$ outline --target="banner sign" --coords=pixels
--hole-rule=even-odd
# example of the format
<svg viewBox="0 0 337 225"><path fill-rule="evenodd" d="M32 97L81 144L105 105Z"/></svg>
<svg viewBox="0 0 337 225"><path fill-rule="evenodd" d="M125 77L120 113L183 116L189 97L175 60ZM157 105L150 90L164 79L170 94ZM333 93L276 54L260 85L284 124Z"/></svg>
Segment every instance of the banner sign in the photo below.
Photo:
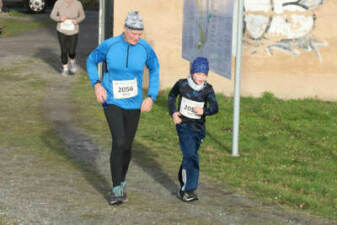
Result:
<svg viewBox="0 0 337 225"><path fill-rule="evenodd" d="M197 57L200 56L207 57L210 64L210 70L231 80L232 50L232 33L234 0L184 0L183 40L182 53L183 58L191 62Z"/></svg>

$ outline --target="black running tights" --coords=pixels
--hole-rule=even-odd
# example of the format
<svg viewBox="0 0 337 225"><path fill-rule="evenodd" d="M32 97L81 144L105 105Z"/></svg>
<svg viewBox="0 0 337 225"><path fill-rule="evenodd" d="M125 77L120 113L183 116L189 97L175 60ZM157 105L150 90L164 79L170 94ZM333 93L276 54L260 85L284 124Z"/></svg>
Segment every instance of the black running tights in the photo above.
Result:
<svg viewBox="0 0 337 225"><path fill-rule="evenodd" d="M58 31L57 33L58 35L58 39L60 44L61 52L61 61L63 65L67 64L68 62L68 55L70 59L74 59L76 55L76 49L78 37L78 34L70 35L66 35Z"/></svg>
<svg viewBox="0 0 337 225"><path fill-rule="evenodd" d="M105 114L110 130L112 137L112 148L110 158L110 166L111 170L112 182L114 187L120 185L121 181L125 181L126 174L128 170L129 164L131 160L131 152L132 144L134 139L138 124L140 115L140 110L129 110L123 109L115 105L108 104L104 109Z"/></svg>

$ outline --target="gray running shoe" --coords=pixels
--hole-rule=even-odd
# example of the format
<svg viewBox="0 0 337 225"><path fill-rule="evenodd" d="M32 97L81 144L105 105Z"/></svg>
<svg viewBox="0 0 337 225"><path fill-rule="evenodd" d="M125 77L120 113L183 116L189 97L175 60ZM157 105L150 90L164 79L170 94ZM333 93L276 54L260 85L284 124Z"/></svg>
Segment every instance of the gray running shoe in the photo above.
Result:
<svg viewBox="0 0 337 225"><path fill-rule="evenodd" d="M77 71L77 65L74 63L70 63L70 69L71 73L76 73Z"/></svg>
<svg viewBox="0 0 337 225"><path fill-rule="evenodd" d="M69 71L64 69L63 69L61 74L63 77L67 77L69 75Z"/></svg>

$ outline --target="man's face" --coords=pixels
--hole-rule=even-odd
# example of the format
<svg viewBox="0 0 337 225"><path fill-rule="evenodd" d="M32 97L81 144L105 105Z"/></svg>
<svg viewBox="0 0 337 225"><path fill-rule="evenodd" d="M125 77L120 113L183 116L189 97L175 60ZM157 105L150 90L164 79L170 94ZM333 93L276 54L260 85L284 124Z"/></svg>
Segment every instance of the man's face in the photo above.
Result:
<svg viewBox="0 0 337 225"><path fill-rule="evenodd" d="M139 40L140 39L142 34L143 34L143 31L137 30L133 30L126 28L124 30L124 35L125 41L132 45L136 45Z"/></svg>
<svg viewBox="0 0 337 225"><path fill-rule="evenodd" d="M208 76L204 73L198 72L197 73L193 73L193 76L192 74L194 82L199 85L206 81L207 77Z"/></svg>

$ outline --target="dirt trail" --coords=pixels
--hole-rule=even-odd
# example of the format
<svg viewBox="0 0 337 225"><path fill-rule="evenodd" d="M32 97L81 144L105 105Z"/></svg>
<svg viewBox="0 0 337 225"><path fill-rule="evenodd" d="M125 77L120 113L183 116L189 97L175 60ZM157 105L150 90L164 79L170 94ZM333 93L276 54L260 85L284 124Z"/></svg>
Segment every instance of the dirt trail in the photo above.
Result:
<svg viewBox="0 0 337 225"><path fill-rule="evenodd" d="M101 151L82 129L72 124L74 107L69 100L69 94L72 84L78 77L64 78L60 76L59 53L54 27L48 27L13 38L0 39L0 65L10 65L12 61L24 60L28 58L32 58L32 63L27 66L27 70L33 70L44 79L48 80L48 91L43 104L46 117L52 124L53 129L49 132L56 132L64 143L64 147L70 154L68 161L72 162L74 168L69 168L56 165L49 165L45 168L34 167L34 161L40 161L44 159L34 155L12 158L13 149L0 149L2 153L0 165L7 168L14 168L23 163L35 179L27 178L27 171L19 170L9 174L1 172L0 189L0 203L0 212L16 219L15 224L91 224L222 224L226 225L257 224L279 224L314 225L333 224L332 222L296 213L286 212L275 206L265 206L259 202L250 200L231 192L209 184L201 183L199 191L202 200L189 204L183 203L176 198L174 194L176 187L176 175L163 172L137 162L137 158L132 161L128 175L128 188L129 202L119 206L109 206L107 200L111 185L107 151ZM81 70L84 70L84 64L87 54L96 44L97 37L93 36L96 32L97 13L90 12L81 27L81 33L78 53ZM23 152L23 149L15 149L16 152ZM139 149L144 146L134 146Z"/></svg>

